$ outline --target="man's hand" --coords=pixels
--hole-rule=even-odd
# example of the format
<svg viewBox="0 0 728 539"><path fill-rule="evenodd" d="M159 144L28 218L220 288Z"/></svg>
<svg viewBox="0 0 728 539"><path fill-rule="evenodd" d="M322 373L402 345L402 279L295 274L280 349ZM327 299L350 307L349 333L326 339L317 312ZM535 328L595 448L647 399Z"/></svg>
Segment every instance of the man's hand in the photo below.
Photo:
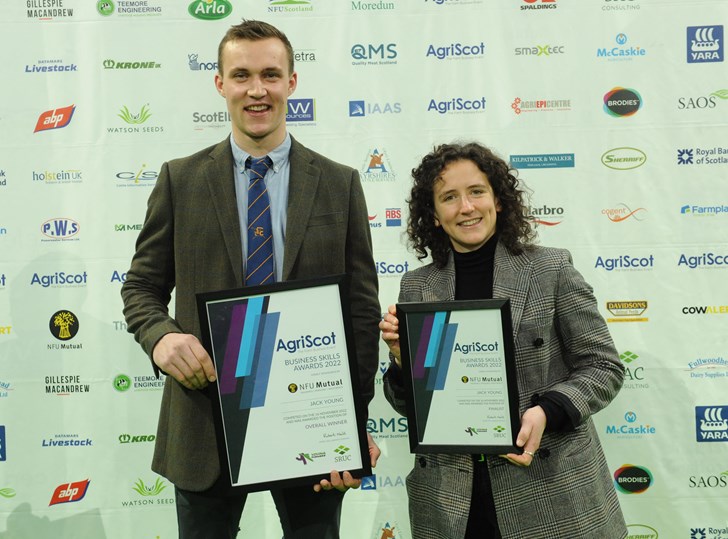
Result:
<svg viewBox="0 0 728 539"><path fill-rule="evenodd" d="M322 479L320 483L313 486L315 492L330 490L334 488L340 491L344 492L350 488L358 488L361 484L361 480L353 478L349 472L345 471L342 476L338 471L332 470L330 480ZM381 455L381 451L369 433L367 435L371 467L375 467L379 457Z"/></svg>
<svg viewBox="0 0 728 539"><path fill-rule="evenodd" d="M191 334L169 333L161 338L154 347L152 355L155 364L163 371L177 380L180 384L189 389L201 389L205 387L216 379L215 370L211 359L197 338Z"/></svg>
<svg viewBox="0 0 728 539"><path fill-rule="evenodd" d="M388 346L395 359L397 366L401 368L401 356L399 336L399 328L395 305L390 305L387 312L382 318L379 324L382 338Z"/></svg>

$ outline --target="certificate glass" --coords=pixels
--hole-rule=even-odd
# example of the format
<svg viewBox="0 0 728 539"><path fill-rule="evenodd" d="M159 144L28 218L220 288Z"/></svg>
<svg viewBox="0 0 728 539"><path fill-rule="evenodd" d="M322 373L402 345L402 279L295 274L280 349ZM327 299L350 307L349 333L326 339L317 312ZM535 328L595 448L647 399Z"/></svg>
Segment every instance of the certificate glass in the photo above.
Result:
<svg viewBox="0 0 728 539"><path fill-rule="evenodd" d="M334 276L308 281L298 281L197 295L203 344L213 360L217 376L213 399L221 464L233 487L248 491L315 483L329 477L331 470L348 471L357 478L371 473L365 426L365 411L359 395L358 370L352 334L345 276Z"/></svg>
<svg viewBox="0 0 728 539"><path fill-rule="evenodd" d="M508 299L419 303L400 303L396 306L400 329L400 343L409 427L410 448L412 452L429 453L464 453L501 454L522 452L514 445L519 428L518 397L510 307Z"/></svg>

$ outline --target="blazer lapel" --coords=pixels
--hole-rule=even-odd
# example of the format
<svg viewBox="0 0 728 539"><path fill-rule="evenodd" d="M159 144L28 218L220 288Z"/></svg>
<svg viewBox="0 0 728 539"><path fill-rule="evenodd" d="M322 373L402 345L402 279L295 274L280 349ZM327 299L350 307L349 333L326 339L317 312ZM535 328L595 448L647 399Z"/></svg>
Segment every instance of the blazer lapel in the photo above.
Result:
<svg viewBox="0 0 728 539"><path fill-rule="evenodd" d="M321 176L321 169L313 164L313 155L303 146L291 137L290 166L289 189L284 257L282 277L284 281L289 279L302 244L307 228L312 209L315 203L314 199Z"/></svg>
<svg viewBox="0 0 728 539"><path fill-rule="evenodd" d="M499 242L496 248L494 268L493 298L510 298L511 313L514 337L517 333L523 312L531 278L532 266L529 258L524 254L515 257Z"/></svg>
<svg viewBox="0 0 728 539"><path fill-rule="evenodd" d="M428 302L445 301L450 301L455 299L455 274L454 259L452 253L450 253L448 261L445 267L439 270L432 266L432 270L426 277L426 286L423 287L422 296L422 301Z"/></svg>
<svg viewBox="0 0 728 539"><path fill-rule="evenodd" d="M243 281L242 268L242 250L239 221L234 182L234 164L229 137L219 144L210 152L209 157L212 162L210 166L204 167L206 180L210 191L217 218L220 224L220 229L224 232L222 236L237 282L242 286Z"/></svg>

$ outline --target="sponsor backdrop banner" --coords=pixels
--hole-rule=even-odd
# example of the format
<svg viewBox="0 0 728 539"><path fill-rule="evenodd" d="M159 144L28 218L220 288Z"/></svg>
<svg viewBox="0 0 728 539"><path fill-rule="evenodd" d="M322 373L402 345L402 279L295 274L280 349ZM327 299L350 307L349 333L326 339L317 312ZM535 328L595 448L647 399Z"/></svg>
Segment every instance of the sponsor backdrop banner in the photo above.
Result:
<svg viewBox="0 0 728 539"><path fill-rule="evenodd" d="M0 3L0 253L0 537L169 539L176 536L173 485L149 471L163 380L154 378L148 359L126 331L119 293L158 170L164 161L189 154L228 137L230 117L213 86L217 46L224 31L244 17L267 20L285 30L294 45L299 86L289 103L289 128L304 144L359 170L367 199L383 306L396 302L400 275L419 263L403 242L410 171L434 144L458 139L482 141L518 167L533 196L530 205L543 244L570 248L577 267L592 284L627 371L624 389L610 406L595 418L632 537L711 539L728 536L725 512L728 490L728 240L728 82L724 52L728 4L720 0L348 0L342 3L319 0L6 0ZM410 539L404 478L412 466L406 420L392 412L379 387L389 361L382 343L376 394L366 426L384 452L374 474L346 498L342 518L342 537ZM278 539L282 532L269 494L251 494L241 522L246 536Z"/></svg>

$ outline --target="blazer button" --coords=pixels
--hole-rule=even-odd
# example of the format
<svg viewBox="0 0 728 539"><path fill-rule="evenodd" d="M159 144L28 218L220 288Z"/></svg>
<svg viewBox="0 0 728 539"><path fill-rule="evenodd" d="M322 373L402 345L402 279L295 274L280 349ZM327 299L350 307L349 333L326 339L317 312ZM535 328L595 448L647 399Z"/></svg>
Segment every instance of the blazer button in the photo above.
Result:
<svg viewBox="0 0 728 539"><path fill-rule="evenodd" d="M540 347L543 346L544 342L544 339L540 337L538 338L537 338L533 341L533 345L536 347Z"/></svg>
<svg viewBox="0 0 728 539"><path fill-rule="evenodd" d="M426 461L425 457L420 457L418 461L420 466L420 467L425 468L426 466Z"/></svg>

